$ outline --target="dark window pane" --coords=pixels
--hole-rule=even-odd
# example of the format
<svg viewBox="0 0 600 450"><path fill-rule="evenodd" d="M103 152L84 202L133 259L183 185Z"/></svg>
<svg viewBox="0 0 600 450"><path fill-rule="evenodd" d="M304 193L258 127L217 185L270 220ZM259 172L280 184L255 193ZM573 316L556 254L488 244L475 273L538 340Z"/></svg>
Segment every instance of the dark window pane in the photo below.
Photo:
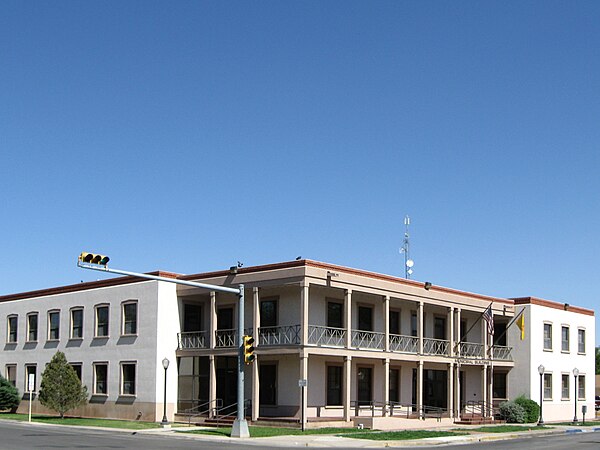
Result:
<svg viewBox="0 0 600 450"><path fill-rule="evenodd" d="M340 303L328 302L327 307L327 326L335 328L343 328L343 305Z"/></svg>
<svg viewBox="0 0 600 450"><path fill-rule="evenodd" d="M109 306L103 306L101 307L97 307L96 312L96 336L101 337L108 336L109 330Z"/></svg>
<svg viewBox="0 0 600 450"><path fill-rule="evenodd" d="M136 368L135 364L122 364L122 394L127 395L135 395L136 391L135 386L135 374Z"/></svg>
<svg viewBox="0 0 600 450"><path fill-rule="evenodd" d="M184 304L184 318L183 331L186 332L202 331L202 305L196 304Z"/></svg>
<svg viewBox="0 0 600 450"><path fill-rule="evenodd" d="M373 331L372 313L373 309L370 307L358 307L358 329L365 331Z"/></svg>
<svg viewBox="0 0 600 450"><path fill-rule="evenodd" d="M342 366L327 366L327 405L334 406L338 406L342 405Z"/></svg>
<svg viewBox="0 0 600 450"><path fill-rule="evenodd" d="M124 315L124 327L123 334L137 334L137 303L129 303L124 305L123 309Z"/></svg>
<svg viewBox="0 0 600 450"><path fill-rule="evenodd" d="M259 393L261 405L277 405L277 366L272 364L262 364L259 368L259 380L260 386Z"/></svg>
<svg viewBox="0 0 600 450"><path fill-rule="evenodd" d="M95 394L107 394L107 377L108 371L107 365L101 364L93 366L95 367Z"/></svg>
<svg viewBox="0 0 600 450"><path fill-rule="evenodd" d="M263 300L260 304L260 323L261 327L273 327L278 325L277 320L277 300Z"/></svg>
<svg viewBox="0 0 600 450"><path fill-rule="evenodd" d="M59 338L60 315L60 313L58 312L51 312L49 315L49 323L50 327L49 332L49 336L48 336L50 340L58 340Z"/></svg>
<svg viewBox="0 0 600 450"><path fill-rule="evenodd" d="M79 309L80 310L72 310L72 338L83 338L83 310Z"/></svg>
<svg viewBox="0 0 600 450"><path fill-rule="evenodd" d="M434 317L434 338L437 339L446 339L446 322L445 318L438 317Z"/></svg>
<svg viewBox="0 0 600 450"><path fill-rule="evenodd" d="M36 314L32 314L28 316L28 341L37 341L38 337L38 315Z"/></svg>
<svg viewBox="0 0 600 450"><path fill-rule="evenodd" d="M400 334L400 312L398 311L389 311L389 332L392 334Z"/></svg>

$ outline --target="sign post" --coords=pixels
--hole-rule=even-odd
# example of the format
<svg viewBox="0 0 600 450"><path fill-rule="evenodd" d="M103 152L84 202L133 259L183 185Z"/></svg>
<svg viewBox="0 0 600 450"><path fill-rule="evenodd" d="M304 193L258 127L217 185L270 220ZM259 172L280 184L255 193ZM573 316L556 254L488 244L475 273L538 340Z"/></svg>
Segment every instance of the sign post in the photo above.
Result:
<svg viewBox="0 0 600 450"><path fill-rule="evenodd" d="M28 421L31 422L32 410L32 394L35 387L35 374L31 373L28 376L28 381L29 401Z"/></svg>
<svg viewBox="0 0 600 450"><path fill-rule="evenodd" d="M300 388L301 386L301 428L304 433L305 430L305 407L304 403L305 391L307 384L307 379L299 379L298 384Z"/></svg>

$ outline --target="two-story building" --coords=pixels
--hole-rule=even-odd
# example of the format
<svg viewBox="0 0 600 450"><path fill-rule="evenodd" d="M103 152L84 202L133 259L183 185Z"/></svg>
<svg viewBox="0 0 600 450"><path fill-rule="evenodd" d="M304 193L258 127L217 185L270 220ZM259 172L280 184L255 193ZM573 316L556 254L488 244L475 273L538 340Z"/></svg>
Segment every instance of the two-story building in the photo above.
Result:
<svg viewBox="0 0 600 450"><path fill-rule="evenodd" d="M255 337L256 361L245 368L245 395L249 419L307 420L311 424L327 421L349 422L359 420L380 428L398 427L399 419L432 417L449 421L475 414L492 415L491 406L522 393L536 400L537 342L532 336L547 317L529 310L526 338L522 341L515 326L507 327L521 308L538 307L533 300L495 298L411 280L308 260L295 261L192 275L159 273L163 276L216 285L245 285L244 333ZM236 402L238 339L237 331L238 299L235 295L164 282L124 277L0 297L0 336L6 336L0 362L6 376L23 392L29 373L38 377L57 349L64 352L91 393L89 404L72 413L88 416L158 420L162 419L165 373L168 417L192 411L218 415ZM574 316L550 319L556 328L567 322L572 334L585 330L584 340L594 340L593 312L573 307L561 312L553 301L551 310ZM593 361L593 344L573 347L571 355L576 355L583 375L590 374L587 360ZM593 383L580 380L580 401L593 407ZM571 397L562 399L552 417L566 419ZM490 334L483 314L489 307L493 316L494 334ZM547 366L557 378L566 360ZM171 363L165 372L161 362L166 357ZM44 411L34 399L34 411Z"/></svg>

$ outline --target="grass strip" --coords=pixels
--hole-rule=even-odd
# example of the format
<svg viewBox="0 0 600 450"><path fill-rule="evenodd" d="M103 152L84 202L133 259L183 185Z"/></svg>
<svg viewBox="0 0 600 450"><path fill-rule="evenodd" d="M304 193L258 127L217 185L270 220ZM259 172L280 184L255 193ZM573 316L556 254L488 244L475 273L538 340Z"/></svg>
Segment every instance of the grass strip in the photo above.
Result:
<svg viewBox="0 0 600 450"><path fill-rule="evenodd" d="M350 436L339 435L341 436L359 439L378 440L384 441L385 440L408 440L440 437L459 436L470 434L465 432L445 431L415 430L394 431L384 432L369 432L365 433L362 429L360 433L354 433Z"/></svg>
<svg viewBox="0 0 600 450"><path fill-rule="evenodd" d="M600 426L600 421L587 421L584 423L579 421L576 425L572 422L570 422L552 423L552 425L565 426Z"/></svg>
<svg viewBox="0 0 600 450"><path fill-rule="evenodd" d="M355 428L345 428L329 427L312 429L308 429L303 432L301 429L277 427L271 427L249 426L250 437L254 438L263 437L267 437L301 435L340 435L365 433L365 430L359 430ZM185 433L201 434L219 436L230 436L231 432L231 427L225 427L221 428L210 428L195 430L188 430L182 429L174 431Z"/></svg>
<svg viewBox="0 0 600 450"><path fill-rule="evenodd" d="M109 419L81 418L66 417L62 419L55 416L32 415L32 422L65 425L113 428L130 429L135 430L159 428L160 423ZM23 421L28 421L28 414L0 413L0 420L5 419Z"/></svg>
<svg viewBox="0 0 600 450"><path fill-rule="evenodd" d="M482 433L503 433L520 432L538 430L544 430L553 429L553 427L541 426L535 426L505 425L499 425L497 426L484 426L476 428L471 428L467 430L461 429L463 431Z"/></svg>

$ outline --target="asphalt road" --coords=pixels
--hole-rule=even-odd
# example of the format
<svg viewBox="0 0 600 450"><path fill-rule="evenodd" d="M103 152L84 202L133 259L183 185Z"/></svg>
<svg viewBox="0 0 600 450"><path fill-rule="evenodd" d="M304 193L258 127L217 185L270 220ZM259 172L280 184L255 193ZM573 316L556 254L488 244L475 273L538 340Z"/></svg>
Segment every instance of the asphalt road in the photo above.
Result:
<svg viewBox="0 0 600 450"><path fill-rule="evenodd" d="M131 432L97 430L0 421L0 450L61 449L124 449L155 450L204 449L235 450L251 448L261 449L276 448L258 444L250 445L243 441L230 442L224 441L211 441L180 436L164 436L160 434L147 434ZM494 450L600 450L600 432L585 432L519 439L456 445L437 445L432 447L418 446L422 449L431 448L450 450L464 450L471 449ZM345 448L342 442L331 443L338 448ZM383 443L370 441L370 444L381 447Z"/></svg>

